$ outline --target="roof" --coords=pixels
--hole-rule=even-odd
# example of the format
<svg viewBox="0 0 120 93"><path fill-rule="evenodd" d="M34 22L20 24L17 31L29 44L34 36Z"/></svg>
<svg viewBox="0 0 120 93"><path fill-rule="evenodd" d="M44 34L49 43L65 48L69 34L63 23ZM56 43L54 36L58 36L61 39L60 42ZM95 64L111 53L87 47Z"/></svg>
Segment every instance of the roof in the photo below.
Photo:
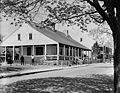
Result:
<svg viewBox="0 0 120 93"><path fill-rule="evenodd" d="M52 39L57 42L67 45L71 45L72 46L82 48L80 49L91 50L73 39L70 35L67 36L62 32L55 30L57 31L53 31L50 27L44 27L46 28L40 27L40 25L33 23L29 23L29 25L39 32Z"/></svg>

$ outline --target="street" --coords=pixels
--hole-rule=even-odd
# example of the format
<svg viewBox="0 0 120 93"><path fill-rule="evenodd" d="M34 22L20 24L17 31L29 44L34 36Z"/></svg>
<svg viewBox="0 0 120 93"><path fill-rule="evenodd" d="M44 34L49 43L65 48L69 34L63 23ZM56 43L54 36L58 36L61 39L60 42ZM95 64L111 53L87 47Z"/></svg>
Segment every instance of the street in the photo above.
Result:
<svg viewBox="0 0 120 93"><path fill-rule="evenodd" d="M50 72L46 72L34 74L21 76L17 77L7 78L0 79L0 84L4 85L11 84L11 83L23 80L33 79L40 78L55 77L74 77L72 78L77 77L84 77L88 76L92 74L100 74L113 75L113 67L112 65L114 64L106 63L107 64L103 63L99 63L97 64L87 64L82 66L82 65L76 68L67 68L63 70L52 71Z"/></svg>

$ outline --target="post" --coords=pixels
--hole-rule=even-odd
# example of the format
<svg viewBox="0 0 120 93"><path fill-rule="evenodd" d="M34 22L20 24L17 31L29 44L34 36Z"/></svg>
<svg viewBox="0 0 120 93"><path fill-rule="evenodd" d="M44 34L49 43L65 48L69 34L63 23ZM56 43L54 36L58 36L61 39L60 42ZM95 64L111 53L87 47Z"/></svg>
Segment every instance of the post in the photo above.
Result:
<svg viewBox="0 0 120 93"><path fill-rule="evenodd" d="M45 55L44 53L45 57L44 59L46 60L47 49L47 45L45 43L45 51L44 49Z"/></svg>
<svg viewBox="0 0 120 93"><path fill-rule="evenodd" d="M82 49L80 49L81 55L81 60L82 58Z"/></svg>
<svg viewBox="0 0 120 93"><path fill-rule="evenodd" d="M84 59L84 50L82 50L82 59Z"/></svg>
<svg viewBox="0 0 120 93"><path fill-rule="evenodd" d="M33 50L32 48L33 52L32 50L32 55L35 55L34 46L33 44Z"/></svg>
<svg viewBox="0 0 120 93"><path fill-rule="evenodd" d="M79 47L78 49L78 59L79 57Z"/></svg>
<svg viewBox="0 0 120 93"><path fill-rule="evenodd" d="M59 42L57 45L57 59L59 62Z"/></svg>
<svg viewBox="0 0 120 93"><path fill-rule="evenodd" d="M6 45L5 48L5 63L6 61L6 55L7 51L6 50Z"/></svg>
<svg viewBox="0 0 120 93"><path fill-rule="evenodd" d="M21 46L21 55L23 55L23 46Z"/></svg>
<svg viewBox="0 0 120 93"><path fill-rule="evenodd" d="M70 45L69 47L69 61L70 59Z"/></svg>
<svg viewBox="0 0 120 93"><path fill-rule="evenodd" d="M64 47L64 61L65 59L65 55L66 57L65 52L65 44Z"/></svg>
<svg viewBox="0 0 120 93"><path fill-rule="evenodd" d="M14 62L15 52L15 46L13 46L13 60Z"/></svg>
<svg viewBox="0 0 120 93"><path fill-rule="evenodd" d="M72 48L72 61L73 59L73 46Z"/></svg>
<svg viewBox="0 0 120 93"><path fill-rule="evenodd" d="M90 59L89 50L88 52L88 59Z"/></svg>
<svg viewBox="0 0 120 93"><path fill-rule="evenodd" d="M78 48L74 48L75 50L75 58L76 56L76 49Z"/></svg>

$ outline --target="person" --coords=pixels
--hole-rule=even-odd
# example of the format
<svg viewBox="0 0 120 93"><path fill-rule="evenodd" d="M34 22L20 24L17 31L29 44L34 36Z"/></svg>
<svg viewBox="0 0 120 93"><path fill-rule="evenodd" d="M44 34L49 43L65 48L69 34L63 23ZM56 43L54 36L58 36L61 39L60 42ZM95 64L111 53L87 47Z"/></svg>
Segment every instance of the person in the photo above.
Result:
<svg viewBox="0 0 120 93"><path fill-rule="evenodd" d="M24 65L24 56L22 55L20 59L21 61L21 65Z"/></svg>
<svg viewBox="0 0 120 93"><path fill-rule="evenodd" d="M32 55L31 57L32 61L32 65L34 65L34 56Z"/></svg>
<svg viewBox="0 0 120 93"><path fill-rule="evenodd" d="M19 54L16 54L15 56L16 66L19 61Z"/></svg>
<svg viewBox="0 0 120 93"><path fill-rule="evenodd" d="M13 63L13 61L11 55L8 55L7 58L7 64L8 64L12 65Z"/></svg>

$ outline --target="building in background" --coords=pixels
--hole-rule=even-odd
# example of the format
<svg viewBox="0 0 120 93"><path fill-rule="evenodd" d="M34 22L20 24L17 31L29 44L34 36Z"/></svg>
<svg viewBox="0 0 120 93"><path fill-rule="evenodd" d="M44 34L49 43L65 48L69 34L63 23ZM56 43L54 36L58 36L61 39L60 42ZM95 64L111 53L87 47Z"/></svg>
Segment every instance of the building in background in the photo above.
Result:
<svg viewBox="0 0 120 93"><path fill-rule="evenodd" d="M92 56L93 60L99 60L101 62L106 62L111 61L113 55L112 54L112 48L110 48L106 46L103 46L99 45L96 41L96 44L95 42L92 48Z"/></svg>
<svg viewBox="0 0 120 93"><path fill-rule="evenodd" d="M98 59L100 59L104 62L108 62L111 61L112 57L113 57L112 53L112 49L108 47L104 46L100 46L99 49L100 47L100 55L99 53Z"/></svg>

